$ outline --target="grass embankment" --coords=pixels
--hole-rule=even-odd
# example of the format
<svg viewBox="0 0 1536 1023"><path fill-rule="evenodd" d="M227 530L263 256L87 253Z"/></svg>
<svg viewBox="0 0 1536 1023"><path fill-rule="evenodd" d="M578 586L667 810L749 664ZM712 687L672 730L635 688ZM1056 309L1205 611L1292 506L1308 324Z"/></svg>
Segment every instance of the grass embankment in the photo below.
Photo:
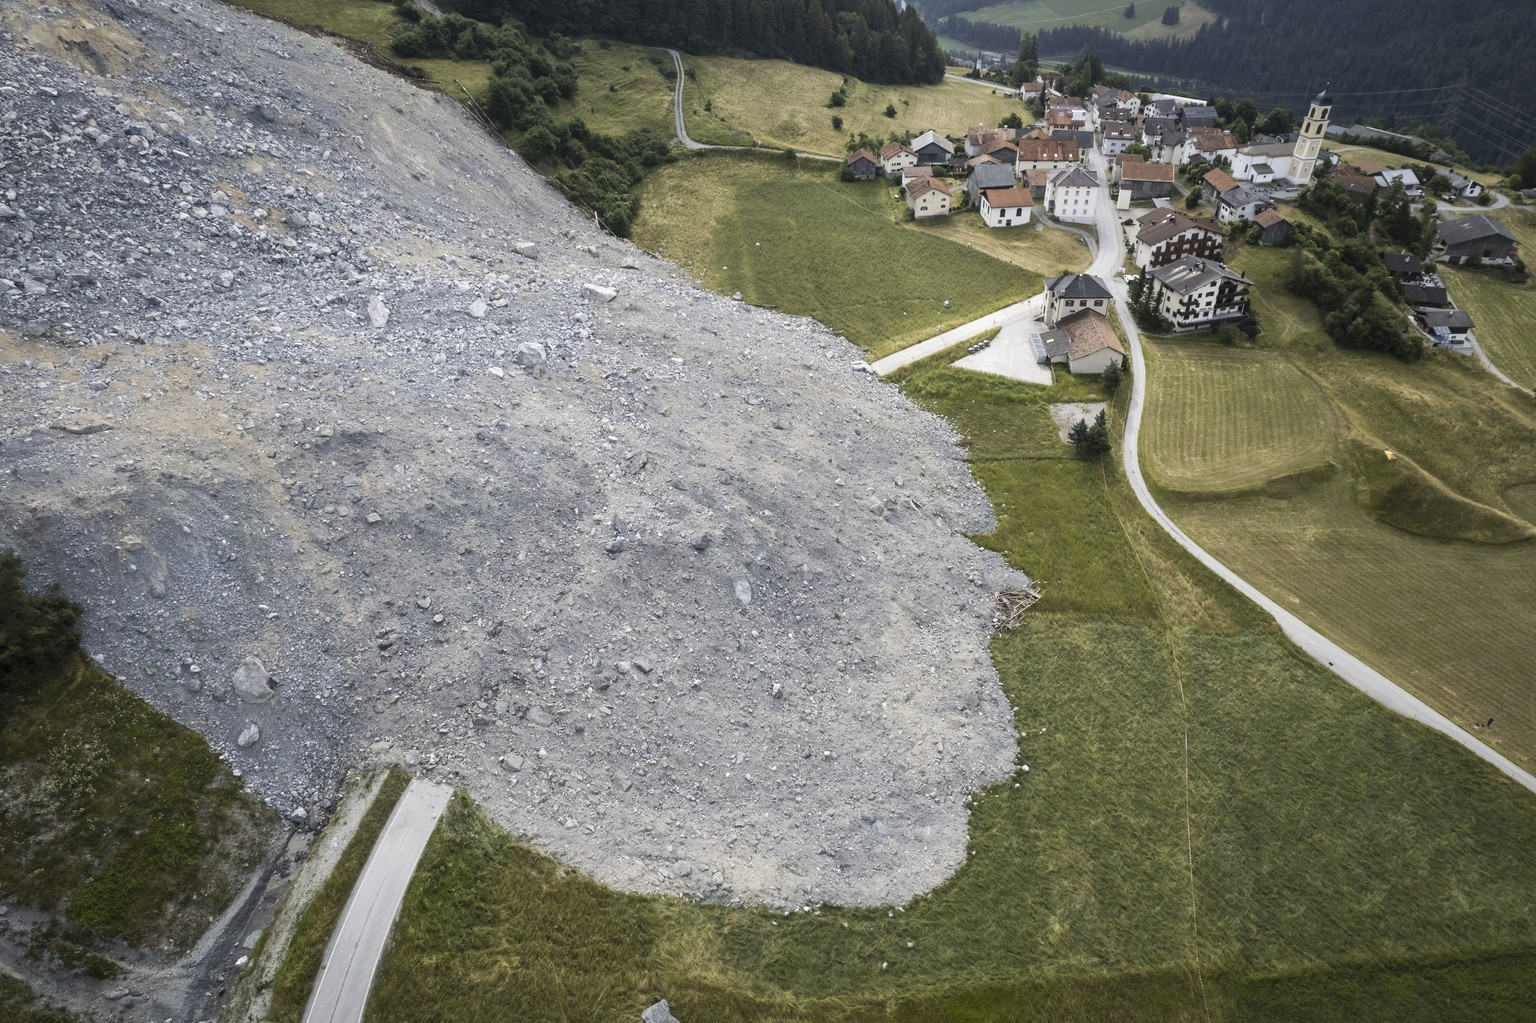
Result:
<svg viewBox="0 0 1536 1023"><path fill-rule="evenodd" d="M582 52L571 57L569 61L578 74L579 87L575 98L552 105L551 112L555 120L563 122L580 117L591 131L619 137L635 129L651 129L667 139L675 135L675 121L672 113L673 84L662 72L673 70L672 58L662 49L591 39L581 39Z"/></svg>
<svg viewBox="0 0 1536 1023"><path fill-rule="evenodd" d="M56 937L67 942L88 936L114 937L140 947L189 947L262 859L275 824L271 811L246 791L200 736L152 709L78 653L60 668L22 687L0 686L0 879L0 895L58 913L80 932Z"/></svg>
<svg viewBox="0 0 1536 1023"><path fill-rule="evenodd" d="M232 5L244 8L264 16L282 19L301 27L313 27L374 46L386 56L396 60L390 48L392 28L407 25L390 3L373 0L224 0ZM482 99L491 76L490 62L481 60L413 59L399 63L420 68L430 76L420 84L445 92L459 101L465 98L459 83L478 99Z"/></svg>
<svg viewBox="0 0 1536 1023"><path fill-rule="evenodd" d="M1410 366L1373 353L1341 351L1323 334L1315 308L1283 287L1284 253L1244 248L1232 264L1255 281L1255 308L1266 329L1264 349L1236 353L1191 340L1154 346L1143 461L1171 513L1194 538L1246 578L1374 666L1464 725L1494 724L1475 733L1528 767L1536 763L1536 706L1531 700L1529 665L1536 661L1536 633L1517 624L1509 609L1536 606L1536 499L1536 403L1495 381L1465 357L1439 353ZM1451 279L1490 287L1504 283L1468 271ZM1524 305L1518 299L1506 307L1511 329ZM1321 453L1329 462L1314 472L1303 472Z"/></svg>
<svg viewBox="0 0 1536 1023"><path fill-rule="evenodd" d="M820 163L767 155L705 154L656 170L641 187L642 209L632 232L637 244L682 264L709 289L725 295L740 291L749 303L816 318L878 358L1031 295L1041 288L1041 277L902 222L905 207L888 184L839 182L835 169Z"/></svg>
<svg viewBox="0 0 1536 1023"><path fill-rule="evenodd" d="M0 972L0 1018L9 1023L80 1023L80 1017L62 1009L50 1008L40 1003L37 995L23 982Z"/></svg>
<svg viewBox="0 0 1536 1023"><path fill-rule="evenodd" d="M994 126L1010 113L1025 113L1018 101L1004 98L1002 85L993 90L950 80L931 86L898 86L867 83L832 72L781 61L687 56L684 65L694 70L696 78L686 83L683 110L690 137L715 144L762 146L844 156L846 136L862 132L879 138L898 131L915 135L931 129L957 136L978 123ZM829 106L832 93L845 88L846 105L835 108ZM843 121L841 131L831 125L834 115ZM895 108L895 117L884 116L887 104Z"/></svg>
<svg viewBox="0 0 1536 1023"><path fill-rule="evenodd" d="M1005 228L990 228L984 225L978 212L965 212L909 224L911 229L960 244L1044 277L1054 276L1066 271L1084 271L1093 258L1081 236L1065 231L1048 229L1037 221L1028 225Z"/></svg>
<svg viewBox="0 0 1536 1023"><path fill-rule="evenodd" d="M952 420L968 442L973 468L998 510L999 529L981 541L1047 581L1046 596L1019 630L995 637L992 654L1016 714L1028 776L977 795L968 863L949 883L897 910L832 908L785 914L615 893L517 844L460 798L428 846L370 1001L371 1020L630 1020L651 1000L666 996L680 1018L718 1021L1201 1020L1513 1019L1536 999L1536 801L1448 742L1390 714L1300 656L1254 609L1204 573L1141 514L1114 464L1073 460L1049 421L1048 404L1087 397L1082 381L1034 387L925 363L906 376L907 393Z"/></svg>
<svg viewBox="0 0 1536 1023"><path fill-rule="evenodd" d="M393 809L410 781L409 774L395 769L386 779L331 873L313 899L296 926L282 964L274 978L268 1018L269 1023L298 1023L313 990L326 948L359 876Z"/></svg>
<svg viewBox="0 0 1536 1023"><path fill-rule="evenodd" d="M1441 266L1439 271L1458 307L1468 311L1475 323L1474 333L1494 364L1514 380L1528 387L1536 388L1536 333L1530 328L1536 319L1536 283L1514 284L1502 269L1472 269ZM1536 214L1529 210L1505 208L1489 214L1510 229L1520 243L1519 252L1529 261L1536 263Z"/></svg>

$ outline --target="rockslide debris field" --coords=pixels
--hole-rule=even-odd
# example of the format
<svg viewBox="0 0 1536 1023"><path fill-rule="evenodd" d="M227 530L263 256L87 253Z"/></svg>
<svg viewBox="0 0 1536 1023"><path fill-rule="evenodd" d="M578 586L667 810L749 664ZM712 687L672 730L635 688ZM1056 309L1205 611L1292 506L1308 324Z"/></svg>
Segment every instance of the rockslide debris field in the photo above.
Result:
<svg viewBox="0 0 1536 1023"><path fill-rule="evenodd" d="M607 235L445 99L356 62L334 44L205 0L26 0L0 8L0 537L84 606L87 649L128 687L204 735L263 796L291 817L317 824L346 768L393 759L465 788L511 831L613 886L731 901L898 903L943 881L965 856L968 794L1013 770L1013 718L988 656L990 593L1019 579L965 536L991 528L990 511L944 424L852 366L860 353L821 326L703 293L675 268Z"/></svg>

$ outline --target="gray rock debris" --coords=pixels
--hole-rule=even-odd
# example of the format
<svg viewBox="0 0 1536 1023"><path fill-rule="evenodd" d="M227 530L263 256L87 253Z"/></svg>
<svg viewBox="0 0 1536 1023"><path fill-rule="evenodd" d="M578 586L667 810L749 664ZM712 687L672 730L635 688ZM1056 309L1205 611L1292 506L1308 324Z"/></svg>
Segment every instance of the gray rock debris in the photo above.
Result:
<svg viewBox="0 0 1536 1023"><path fill-rule="evenodd" d="M845 372L860 354L824 327L700 291L680 269L603 233L458 108L359 62L332 44L213 1L71 3L7 5L0 43L0 201L19 216L0 220L0 467L0 520L41 586L56 582L85 607L84 644L126 686L198 732L287 818L304 808L313 827L348 768L389 757L468 792L497 820L568 864L622 889L784 905L902 902L940 883L965 859L968 792L1010 775L1016 746L1010 711L988 657L990 591L1017 580L964 538L994 525L947 426L868 375ZM127 27L135 41L121 73L104 77L24 43L84 22ZM51 424L111 421L111 431L71 436ZM282 660L275 688L256 653Z"/></svg>
<svg viewBox="0 0 1536 1023"><path fill-rule="evenodd" d="M663 999L644 1010L641 1015L641 1023L681 1023L672 1013L667 1000Z"/></svg>

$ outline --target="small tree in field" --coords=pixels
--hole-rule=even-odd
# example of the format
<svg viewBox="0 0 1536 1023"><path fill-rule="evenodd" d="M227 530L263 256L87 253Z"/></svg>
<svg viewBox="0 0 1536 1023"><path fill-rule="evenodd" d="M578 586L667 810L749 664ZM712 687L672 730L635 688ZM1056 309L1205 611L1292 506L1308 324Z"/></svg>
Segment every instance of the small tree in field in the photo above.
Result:
<svg viewBox="0 0 1536 1023"><path fill-rule="evenodd" d="M1136 13L1136 8L1134 3L1130 3L1124 10L1124 17L1128 19L1134 18Z"/></svg>
<svg viewBox="0 0 1536 1023"><path fill-rule="evenodd" d="M1166 8L1161 19L1162 24L1166 26L1173 26L1179 24L1180 18L1180 7L1177 5L1173 5Z"/></svg>
<svg viewBox="0 0 1536 1023"><path fill-rule="evenodd" d="M1108 430L1105 413L1100 411L1091 425L1086 419L1078 420L1071 428L1068 436L1080 458L1099 458L1108 453L1110 449Z"/></svg>

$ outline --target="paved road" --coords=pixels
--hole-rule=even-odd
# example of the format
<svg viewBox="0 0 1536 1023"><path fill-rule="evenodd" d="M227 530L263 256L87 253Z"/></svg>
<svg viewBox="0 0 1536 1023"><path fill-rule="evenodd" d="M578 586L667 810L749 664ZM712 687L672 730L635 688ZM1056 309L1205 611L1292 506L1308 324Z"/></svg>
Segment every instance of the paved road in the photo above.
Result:
<svg viewBox="0 0 1536 1023"><path fill-rule="evenodd" d="M1181 547L1273 617L1287 636L1304 652L1385 707L1447 735L1528 790L1536 794L1536 777L1529 773L1311 627L1255 588L1193 541L1171 520L1150 493L1139 466L1139 434L1145 405L1146 367L1138 331L1130 312L1126 284L1117 272L1123 259L1124 241L1115 211L1105 195L1099 205L1100 252L1093 271L1107 277L1128 339L1133 368L1132 393L1122 445L1123 466L1135 494L1144 509ZM1090 162L1101 174L1106 160L1098 150L1090 153Z"/></svg>
<svg viewBox="0 0 1536 1023"><path fill-rule="evenodd" d="M986 88L993 91L1006 92L1016 91L1010 86L1003 84L946 73L944 78Z"/></svg>
<svg viewBox="0 0 1536 1023"><path fill-rule="evenodd" d="M870 364L869 370L877 375L883 376L980 334L1019 319L1032 320L1039 316L1043 308L1043 295L1036 295L1021 302L1013 304L908 347Z"/></svg>
<svg viewBox="0 0 1536 1023"><path fill-rule="evenodd" d="M681 144L686 148L694 150L734 150L752 152L756 147L740 146L726 146L707 144L694 140L687 134L683 110L683 97L685 81L685 71L681 54L672 48L667 50L673 60L676 74L673 103L676 135ZM842 162L841 158L818 153L796 151L795 155L799 158L838 163Z"/></svg>
<svg viewBox="0 0 1536 1023"><path fill-rule="evenodd" d="M303 1019L305 1023L360 1023L377 966L407 887L424 848L453 793L451 788L417 779L410 783L392 812L361 873L330 942Z"/></svg>

